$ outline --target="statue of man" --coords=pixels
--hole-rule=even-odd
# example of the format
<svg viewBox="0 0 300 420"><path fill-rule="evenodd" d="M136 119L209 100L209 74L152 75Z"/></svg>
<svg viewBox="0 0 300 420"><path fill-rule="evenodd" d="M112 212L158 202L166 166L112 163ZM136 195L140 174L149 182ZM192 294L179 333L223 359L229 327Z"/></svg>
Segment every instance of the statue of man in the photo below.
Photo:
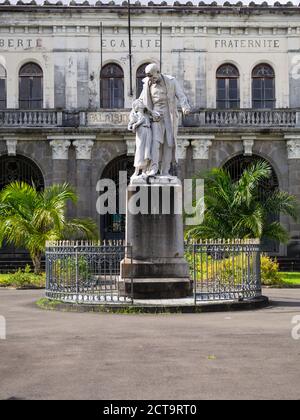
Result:
<svg viewBox="0 0 300 420"><path fill-rule="evenodd" d="M160 175L169 175L172 160L177 162L176 149L176 140L178 128L178 120L177 99L181 107L184 115L190 114L190 107L187 99L183 91L174 77L160 73L158 66L154 63L148 65L145 70L146 77L143 81L144 85L140 98L148 109L152 111L153 121L151 126L152 130L152 140L151 155L152 163L148 175L152 176L157 174L160 169Z"/></svg>

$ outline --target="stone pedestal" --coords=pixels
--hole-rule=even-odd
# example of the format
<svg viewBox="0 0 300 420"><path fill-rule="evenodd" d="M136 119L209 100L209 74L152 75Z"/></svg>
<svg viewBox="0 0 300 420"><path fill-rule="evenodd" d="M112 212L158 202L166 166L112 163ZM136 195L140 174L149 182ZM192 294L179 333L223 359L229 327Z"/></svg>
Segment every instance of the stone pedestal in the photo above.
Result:
<svg viewBox="0 0 300 420"><path fill-rule="evenodd" d="M180 180L175 177L158 177L150 179L149 185L143 180L138 178L132 181L127 190L126 242L132 246L132 256L128 253L121 264L121 278L123 278L126 292L130 294L131 286L130 278L133 277L133 290L134 298L148 299L177 298L189 296L191 292L191 287L188 264L184 258L183 222L182 211L182 186Z"/></svg>

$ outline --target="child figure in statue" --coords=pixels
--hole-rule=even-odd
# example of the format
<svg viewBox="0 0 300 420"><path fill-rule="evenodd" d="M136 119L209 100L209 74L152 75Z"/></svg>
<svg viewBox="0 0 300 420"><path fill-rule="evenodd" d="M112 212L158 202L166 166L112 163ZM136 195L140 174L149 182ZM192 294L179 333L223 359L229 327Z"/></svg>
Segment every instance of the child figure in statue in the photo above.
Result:
<svg viewBox="0 0 300 420"><path fill-rule="evenodd" d="M151 111L146 108L141 99L138 99L133 102L132 106L132 110L130 114L129 120L128 129L136 134L136 148L134 164L135 170L133 177L139 176L140 171L142 171L142 177L147 177L146 172L149 168L151 163L151 156L152 136L151 123L150 121Z"/></svg>

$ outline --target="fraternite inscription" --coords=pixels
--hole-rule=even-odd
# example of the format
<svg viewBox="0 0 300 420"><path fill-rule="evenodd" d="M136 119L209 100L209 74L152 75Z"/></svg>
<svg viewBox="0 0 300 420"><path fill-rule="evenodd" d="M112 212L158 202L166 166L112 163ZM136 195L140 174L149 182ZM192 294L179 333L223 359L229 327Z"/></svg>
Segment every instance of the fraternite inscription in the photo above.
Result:
<svg viewBox="0 0 300 420"><path fill-rule="evenodd" d="M275 49L280 47L280 40L278 39L216 39L215 42L215 48L223 48L227 49L240 48L251 48L256 49L273 48Z"/></svg>

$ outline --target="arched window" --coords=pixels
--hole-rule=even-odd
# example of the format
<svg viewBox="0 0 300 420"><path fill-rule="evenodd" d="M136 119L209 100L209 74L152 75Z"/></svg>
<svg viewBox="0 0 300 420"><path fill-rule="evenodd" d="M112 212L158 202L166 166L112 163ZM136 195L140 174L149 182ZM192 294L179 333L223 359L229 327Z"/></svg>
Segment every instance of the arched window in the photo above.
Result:
<svg viewBox="0 0 300 420"><path fill-rule="evenodd" d="M226 109L232 109L240 107L239 84L239 71L234 65L230 64L224 64L218 68L216 75L217 81L217 108Z"/></svg>
<svg viewBox="0 0 300 420"><path fill-rule="evenodd" d="M117 108L124 108L124 75L123 71L121 67L115 64L107 64L102 68L100 76L100 104L101 108L106 108L110 109Z"/></svg>
<svg viewBox="0 0 300 420"><path fill-rule="evenodd" d="M275 74L273 69L270 65L266 64L260 64L253 69L252 74L252 107L256 109L274 109L276 101L275 96Z"/></svg>
<svg viewBox="0 0 300 420"><path fill-rule="evenodd" d="M22 181L28 184L33 185L39 190L44 190L44 178L42 173L38 166L30 159L26 157L20 155L12 156L4 155L0 157L0 189L1 191L4 187L12 182L18 181Z"/></svg>
<svg viewBox="0 0 300 420"><path fill-rule="evenodd" d="M19 109L42 109L43 105L43 72L41 68L37 64L33 63L27 63L21 67L19 74Z"/></svg>
<svg viewBox="0 0 300 420"><path fill-rule="evenodd" d="M146 76L145 72L145 68L151 63L146 63L142 65L137 69L136 78L136 97L139 98L143 88L143 80Z"/></svg>
<svg viewBox="0 0 300 420"><path fill-rule="evenodd" d="M6 107L6 72L5 68L1 65L0 66L0 109L5 109Z"/></svg>

